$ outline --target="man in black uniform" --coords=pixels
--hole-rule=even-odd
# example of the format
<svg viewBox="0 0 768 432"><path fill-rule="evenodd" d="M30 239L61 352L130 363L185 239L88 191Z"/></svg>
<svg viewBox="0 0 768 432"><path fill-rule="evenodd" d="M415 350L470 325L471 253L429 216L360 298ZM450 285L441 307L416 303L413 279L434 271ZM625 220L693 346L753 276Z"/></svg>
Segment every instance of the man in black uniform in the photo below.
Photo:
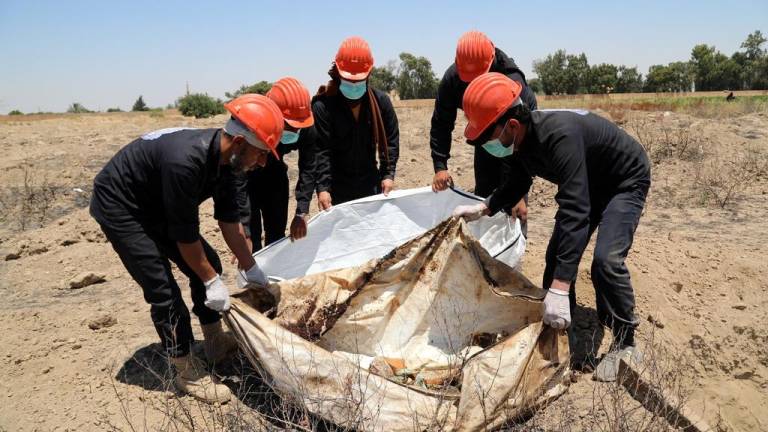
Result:
<svg viewBox="0 0 768 432"><path fill-rule="evenodd" d="M651 180L649 159L641 145L610 121L585 111L530 111L520 100L521 86L502 74L488 73L472 82L465 93L464 106L468 121L465 136L490 154L507 160L512 166L511 177L483 203L458 207L453 214L470 220L495 213L505 206L518 201L530 188L533 176L539 176L559 185L555 198L559 206L555 219L555 226L547 251L543 285L548 291L544 301L544 323L560 329L568 327L571 320L570 309L575 306L574 282L582 255L593 232L599 228L590 275L596 292L598 318L612 330L614 338L611 352L605 356L595 371L595 379L605 381L615 380L620 357L640 358L634 347L634 332L639 322L634 313L634 295L625 261L642 212Z"/></svg>
<svg viewBox="0 0 768 432"><path fill-rule="evenodd" d="M399 134L398 121L389 97L385 93L368 86L367 79L373 66L373 58L368 44L362 38L352 37L343 41L330 71L331 81L320 89L313 101L312 109L315 117L316 146L315 163L315 178L320 209L329 209L333 203L340 203L380 193L388 194L393 188L397 161L399 156Z"/></svg>
<svg viewBox="0 0 768 432"><path fill-rule="evenodd" d="M151 305L151 316L157 332L177 372L175 383L178 389L206 402L226 402L231 397L228 388L215 382L190 352L193 336L189 313L171 270L170 259L189 278L194 312L199 318L204 334L206 356L214 363L228 354L237 345L230 334L223 332L219 312L229 309L229 292L221 278L222 266L216 251L200 236L198 206L212 196L214 203L214 213L225 241L236 257L247 281L264 286L268 280L252 258L241 224L237 193L243 190L235 176L259 165L263 166L270 151L274 152L283 128L283 118L274 102L261 95L244 95L225 105L233 116L223 129L166 129L146 134L121 149L96 176L90 210L131 276L142 288L145 300Z"/></svg>
<svg viewBox="0 0 768 432"><path fill-rule="evenodd" d="M255 253L262 248L261 236L264 232L264 247L284 237L288 215L289 183L286 165L283 161L283 156L295 150L299 151L299 165L300 177L296 187L296 197L311 197L314 190L314 179L311 174L312 128L314 121L312 114L310 96L308 91L296 78L286 77L275 82L266 96L274 101L280 109L285 121L283 133L277 151L279 158L269 154L266 165L249 173L248 180L248 197L250 208L249 220L244 221L246 232L252 242L252 249ZM303 225L306 233L306 217L308 210L308 201L306 209L298 209L292 225L292 237L301 239L299 226Z"/></svg>
<svg viewBox="0 0 768 432"><path fill-rule="evenodd" d="M445 190L452 182L447 163L450 156L452 136L458 109L462 108L463 95L471 81L478 76L489 71L502 73L520 84L523 88L521 99L532 110L537 109L537 101L534 93L527 85L524 74L517 66L502 50L498 49L486 35L478 31L470 31L461 36L457 45L455 62L447 69L439 85L431 122L430 143L434 172L432 187L435 192ZM487 197L498 187L509 174L510 167L504 165L503 160L493 157L486 152L476 148L474 154L475 195ZM513 216L519 217L524 226L527 218L526 202L522 201L513 208Z"/></svg>

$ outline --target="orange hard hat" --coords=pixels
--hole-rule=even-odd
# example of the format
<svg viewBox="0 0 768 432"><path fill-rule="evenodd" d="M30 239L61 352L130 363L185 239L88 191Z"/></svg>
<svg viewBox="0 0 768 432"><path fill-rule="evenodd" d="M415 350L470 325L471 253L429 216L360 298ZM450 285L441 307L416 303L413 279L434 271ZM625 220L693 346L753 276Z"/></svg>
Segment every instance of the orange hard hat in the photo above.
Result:
<svg viewBox="0 0 768 432"><path fill-rule="evenodd" d="M299 80L291 77L285 77L274 83L271 89L267 92L266 96L276 103L283 115L285 122L295 128L305 128L313 125L314 120L311 108L311 98L308 91Z"/></svg>
<svg viewBox="0 0 768 432"><path fill-rule="evenodd" d="M335 62L341 78L353 81L359 81L367 78L374 65L374 60L368 43L363 39L359 37L349 37L342 42L336 55Z"/></svg>
<svg viewBox="0 0 768 432"><path fill-rule="evenodd" d="M281 138L284 126L284 119L276 103L269 98L265 96L257 94L244 94L223 105L231 114L231 115L244 125L261 141L269 148L276 158L280 159L277 148Z"/></svg>
<svg viewBox="0 0 768 432"><path fill-rule="evenodd" d="M469 82L481 75L489 71L495 55L495 48L493 43L484 33L477 31L469 31L461 36L458 42L456 52L455 62L460 79L465 82Z"/></svg>
<svg viewBox="0 0 768 432"><path fill-rule="evenodd" d="M510 108L519 103L523 85L498 72L491 72L482 75L473 80L466 89L463 99L463 110L467 118L468 122L463 135L469 140L477 139L480 135Z"/></svg>

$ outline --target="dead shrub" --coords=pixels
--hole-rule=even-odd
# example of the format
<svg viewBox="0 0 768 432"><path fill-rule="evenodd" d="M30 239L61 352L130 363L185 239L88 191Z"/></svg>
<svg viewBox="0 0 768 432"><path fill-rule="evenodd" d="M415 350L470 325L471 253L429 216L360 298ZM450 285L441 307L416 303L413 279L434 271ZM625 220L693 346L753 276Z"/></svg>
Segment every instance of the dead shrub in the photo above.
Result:
<svg viewBox="0 0 768 432"><path fill-rule="evenodd" d="M30 165L26 164L17 169L22 169L20 185L4 188L0 194L0 223L15 223L20 231L32 227L41 227L50 219L55 202L59 194L58 188L50 182L47 176Z"/></svg>
<svg viewBox="0 0 768 432"><path fill-rule="evenodd" d="M726 158L719 154L715 154L708 158L701 161L696 165L693 180L693 188L697 191L699 205L705 205L712 204L724 208L738 198L757 178L756 173L766 168L752 156L739 154L734 157Z"/></svg>

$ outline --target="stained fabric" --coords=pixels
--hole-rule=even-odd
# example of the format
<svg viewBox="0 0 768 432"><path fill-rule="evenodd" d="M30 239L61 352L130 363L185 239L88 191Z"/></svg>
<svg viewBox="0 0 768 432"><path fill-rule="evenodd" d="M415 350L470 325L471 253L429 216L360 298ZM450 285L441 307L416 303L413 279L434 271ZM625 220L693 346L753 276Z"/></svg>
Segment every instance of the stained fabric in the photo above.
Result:
<svg viewBox="0 0 768 432"><path fill-rule="evenodd" d="M233 298L231 310L224 315L250 361L265 375L274 389L302 408L343 427L369 431L454 430L485 430L518 419L563 393L569 381L567 334L542 325L544 291L507 265L492 258L472 235L464 221L448 219L423 235L405 243L380 258L353 267L320 273L271 284L267 291L247 290Z"/></svg>

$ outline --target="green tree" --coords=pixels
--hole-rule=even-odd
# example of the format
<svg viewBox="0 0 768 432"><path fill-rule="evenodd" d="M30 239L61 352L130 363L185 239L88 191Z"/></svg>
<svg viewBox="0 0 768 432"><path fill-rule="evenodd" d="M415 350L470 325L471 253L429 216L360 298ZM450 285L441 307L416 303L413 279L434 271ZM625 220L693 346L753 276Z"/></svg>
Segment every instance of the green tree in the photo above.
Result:
<svg viewBox="0 0 768 432"><path fill-rule="evenodd" d="M538 94L543 92L542 81L538 78L532 78L527 80L528 87L535 93Z"/></svg>
<svg viewBox="0 0 768 432"><path fill-rule="evenodd" d="M67 110L68 113L89 113L94 112L86 108L81 104L76 102L71 105L70 106Z"/></svg>
<svg viewBox="0 0 768 432"><path fill-rule="evenodd" d="M589 87L589 93L598 94L610 93L615 92L618 83L619 75L619 71L617 66L611 64L603 63L604 64L594 65L590 68Z"/></svg>
<svg viewBox="0 0 768 432"><path fill-rule="evenodd" d="M394 90L396 86L396 77L395 72L396 68L395 61L391 59L385 66L379 67L373 67L373 68L369 76L369 83L373 88L387 92Z"/></svg>
<svg viewBox="0 0 768 432"><path fill-rule="evenodd" d="M742 87L740 82L738 66L732 59L718 51L715 47L704 44L699 44L694 47L691 54L691 63L693 70L696 91L706 91L732 89L737 89Z"/></svg>
<svg viewBox="0 0 768 432"><path fill-rule="evenodd" d="M590 82L590 68L585 54L581 53L580 55L567 55L566 80L566 88L568 94L581 94L589 92Z"/></svg>
<svg viewBox="0 0 768 432"><path fill-rule="evenodd" d="M241 95L245 94L254 93L264 95L272 88L272 84L263 80L251 85L243 85L238 89L232 93L228 92L224 92L227 99L233 99Z"/></svg>
<svg viewBox="0 0 768 432"><path fill-rule="evenodd" d="M747 38L741 45L745 52L737 52L732 55L731 59L739 71L739 80L742 88L758 90L761 89L768 89L768 56L762 46L767 40L759 30L747 36Z"/></svg>
<svg viewBox="0 0 768 432"><path fill-rule="evenodd" d="M421 56L417 57L409 53L402 52L399 57L401 62L398 70L398 74L396 82L396 88L401 99L427 99L436 97L437 87L439 82L432 68L431 63L426 57Z"/></svg>
<svg viewBox="0 0 768 432"><path fill-rule="evenodd" d="M140 95L136 101L135 102L132 108L132 111L148 111L149 107L147 106L143 100L143 96Z"/></svg>
<svg viewBox="0 0 768 432"><path fill-rule="evenodd" d="M744 48L746 55L749 60L755 60L760 58L766 55L766 50L762 49L762 45L768 41L762 34L758 29L756 31L748 35L746 40L741 44L741 48Z"/></svg>
<svg viewBox="0 0 768 432"><path fill-rule="evenodd" d="M567 93L567 80L566 76L567 56L565 50L558 50L554 53L548 55L544 60L535 60L533 64L533 71L537 74L540 81L542 89L546 95L555 95Z"/></svg>
<svg viewBox="0 0 768 432"><path fill-rule="evenodd" d="M116 108L108 108L107 111L108 113L115 112L124 112L118 107L114 107Z"/></svg>
<svg viewBox="0 0 768 432"><path fill-rule="evenodd" d="M24 115L22 114L24 113L19 110L13 110L11 111L7 114L11 116L20 115Z"/></svg>
<svg viewBox="0 0 768 432"><path fill-rule="evenodd" d="M649 72L646 78L645 87L645 92L681 92L690 91L693 84L693 77L691 69L691 65L687 62L674 62L667 65L655 65L650 67Z"/></svg>
<svg viewBox="0 0 768 432"><path fill-rule="evenodd" d="M565 50L558 50L554 53L549 55L544 59L534 61L533 69L540 79L545 94L549 95L587 93L590 89L591 72L586 55L582 53L578 55L568 55Z"/></svg>
<svg viewBox="0 0 768 432"><path fill-rule="evenodd" d="M644 83L642 74L638 73L637 67L627 67L622 65L618 67L618 77L614 91L617 93L629 93L642 92Z"/></svg>
<svg viewBox="0 0 768 432"><path fill-rule="evenodd" d="M177 101L179 111L185 116L193 116L196 118L205 118L224 113L225 111L222 101L209 96L206 94L189 94L180 98Z"/></svg>

